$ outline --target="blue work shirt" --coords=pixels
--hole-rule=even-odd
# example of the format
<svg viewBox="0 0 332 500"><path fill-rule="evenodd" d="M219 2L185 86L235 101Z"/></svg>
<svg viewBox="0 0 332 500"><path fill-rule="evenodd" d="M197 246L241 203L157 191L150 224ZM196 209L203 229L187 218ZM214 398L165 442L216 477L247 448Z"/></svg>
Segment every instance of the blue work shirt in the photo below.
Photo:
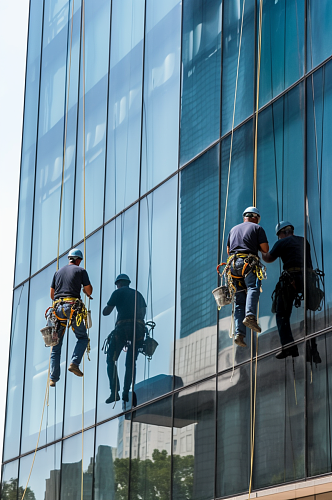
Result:
<svg viewBox="0 0 332 500"><path fill-rule="evenodd" d="M85 269L73 264L69 265L69 264L56 271L52 279L51 288L55 289L54 298L55 300L64 297L69 297L80 298L81 288L90 285L90 282L87 271Z"/></svg>
<svg viewBox="0 0 332 500"><path fill-rule="evenodd" d="M267 237L265 232L263 228L257 224L252 222L244 222L240 224L233 227L230 232L228 236L227 245L229 248L229 254L239 253L250 254L258 255L258 251L260 248L260 244L264 243L268 243Z"/></svg>
<svg viewBox="0 0 332 500"><path fill-rule="evenodd" d="M274 258L280 257L283 263L283 269L286 270L293 268L304 268L304 238L300 236L291 235L284 238L278 240L274 245L270 252L270 256ZM307 246L307 267L312 269L312 264L310 250L310 246L307 240L306 244Z"/></svg>
<svg viewBox="0 0 332 500"><path fill-rule="evenodd" d="M134 320L135 308L135 296L137 293L136 320L143 320L146 312L146 304L144 299L141 293L133 289L128 286L124 286L115 290L108 301L106 306L116 307L118 313L117 317L117 321L127 320L130 319Z"/></svg>

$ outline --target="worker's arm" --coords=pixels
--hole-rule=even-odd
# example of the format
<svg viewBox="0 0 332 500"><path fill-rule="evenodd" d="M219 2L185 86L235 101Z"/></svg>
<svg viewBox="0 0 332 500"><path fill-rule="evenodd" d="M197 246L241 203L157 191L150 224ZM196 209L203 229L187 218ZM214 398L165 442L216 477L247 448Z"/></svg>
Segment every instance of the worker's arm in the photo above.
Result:
<svg viewBox="0 0 332 500"><path fill-rule="evenodd" d="M266 243L261 243L260 246L260 251L263 253L261 254L269 252L269 245L266 241Z"/></svg>
<svg viewBox="0 0 332 500"><path fill-rule="evenodd" d="M53 301L54 301L54 297L55 289L51 287L50 290L50 296L52 300Z"/></svg>
<svg viewBox="0 0 332 500"><path fill-rule="evenodd" d="M89 297L91 296L93 289L92 285L90 284L86 286L83 286L83 292Z"/></svg>
<svg viewBox="0 0 332 500"><path fill-rule="evenodd" d="M107 304L103 310L102 314L105 316L107 316L111 314L114 308L114 306L109 306Z"/></svg>
<svg viewBox="0 0 332 500"><path fill-rule="evenodd" d="M264 253L263 251L262 253L262 257L265 262L270 263L274 262L277 258L278 257L272 257L269 252Z"/></svg>

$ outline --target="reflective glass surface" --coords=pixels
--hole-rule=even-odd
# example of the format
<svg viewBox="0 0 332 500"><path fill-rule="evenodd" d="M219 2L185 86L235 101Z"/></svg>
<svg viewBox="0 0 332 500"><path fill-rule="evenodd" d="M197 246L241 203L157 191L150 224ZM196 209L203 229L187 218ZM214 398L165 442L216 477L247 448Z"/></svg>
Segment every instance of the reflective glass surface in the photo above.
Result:
<svg viewBox="0 0 332 500"><path fill-rule="evenodd" d="M332 338L331 333L307 341L306 353L308 412L308 475L311 476L327 473L332 471L332 449L331 420L332 416L331 411L331 392L332 382L331 375L330 355L332 347Z"/></svg>
<svg viewBox="0 0 332 500"><path fill-rule="evenodd" d="M217 441L217 483L216 497L228 496L248 490L249 480L250 448L250 374L249 365L245 364L239 368L235 369L233 375L230 371L218 377L218 418ZM237 473L240 469L241 474Z"/></svg>
<svg viewBox="0 0 332 500"><path fill-rule="evenodd" d="M208 500L214 497L216 429L216 383L215 378L209 381L191 387L182 391L175 395L174 400L173 454L173 500L181 500L186 497L195 500Z"/></svg>
<svg viewBox="0 0 332 500"><path fill-rule="evenodd" d="M305 0L296 0L292 1L282 0L266 0L263 5L262 38L261 63L259 105L262 106L292 84L302 76L304 71L304 18Z"/></svg>
<svg viewBox="0 0 332 500"><path fill-rule="evenodd" d="M275 225L281 221L289 221L294 227L294 235L304 237L303 225L304 217L304 176L303 172L304 158L304 140L303 117L302 111L304 91L302 83L261 113L258 119L258 155L257 204L262 217L260 223L265 230L271 251L278 239L275 233ZM262 281L263 292L260 296L259 305L259 320L262 330L260 335L259 348L260 352L265 352L279 346L280 341L276 324L276 315L271 312L272 301L271 297L274 289L283 270L283 262L278 258L275 262L266 264L267 270L267 279ZM290 320L292 335L295 340L304 336L304 304L302 300L299 307L293 307ZM302 240L302 249L305 241Z"/></svg>
<svg viewBox="0 0 332 500"><path fill-rule="evenodd" d="M210 150L192 164L181 171L180 178L179 201L178 244L177 307L175 355L175 383L177 388L205 377L215 372L216 362L217 309L211 292L216 286L216 276L215 269L218 258L218 219L219 153L219 145Z"/></svg>
<svg viewBox="0 0 332 500"><path fill-rule="evenodd" d="M23 380L25 355L27 312L27 306L29 283L27 283L14 291L13 306L11 339L11 343L9 357L9 366L6 413L6 423L4 441L3 459L7 460L19 455L19 450L21 431L21 404L23 392Z"/></svg>
<svg viewBox="0 0 332 500"><path fill-rule="evenodd" d="M332 47L332 33L330 28L332 20L332 4L327 0L321 0L320 2L316 2L313 0L307 0L307 69L309 70L315 67L325 59L331 55Z"/></svg>
<svg viewBox="0 0 332 500"><path fill-rule="evenodd" d="M305 417L304 413L305 393L304 364L305 343L298 344L299 356L295 358L289 357L284 360L275 359L274 355L258 360L256 408L255 439L255 451L253 473L253 485L255 489L268 487L277 484L299 480L305 476Z"/></svg>
<svg viewBox="0 0 332 500"><path fill-rule="evenodd" d="M67 58L68 14L68 3L63 0L45 5L40 95L37 158L35 192L35 204L33 230L32 262L31 267L33 273L48 263L56 255L59 219L60 197L62 173L63 145L66 76L68 71ZM64 180L66 184L66 193L63 204L65 226L63 230L60 252L69 247L71 242L71 226L73 189L73 162L69 162ZM72 138L72 147L75 142Z"/></svg>
<svg viewBox="0 0 332 500"><path fill-rule="evenodd" d="M166 499L171 497L171 461L172 409L172 398L170 397L162 400L157 403L147 406L134 412L132 419L131 444L131 460L130 491L129 500L135 500L141 497L155 499L159 498Z"/></svg>
<svg viewBox="0 0 332 500"><path fill-rule="evenodd" d="M17 498L18 484L18 460L5 464L2 468L2 472L1 491L2 500L12 500ZM20 490L19 493L21 497L24 492Z"/></svg>
<svg viewBox="0 0 332 500"><path fill-rule="evenodd" d="M84 195L85 197L86 225L86 235L103 223L104 196L105 162L107 98L109 59L110 2L106 0L88 0L84 2L85 6L85 67L83 76L83 51L81 46L80 93L76 175L75 197L74 242L83 239L84 211ZM85 78L85 107L83 116L83 78ZM84 188L84 145L85 147L85 191ZM85 142L83 136L83 118L85 123Z"/></svg>
<svg viewBox="0 0 332 500"><path fill-rule="evenodd" d="M171 391L173 387L173 364L174 322L176 266L176 227L177 205L177 175L160 188L141 201L140 216L139 250L138 271L138 284L137 288L144 296L147 306L145 320L156 322L156 327L150 333L159 344L151 360L142 354L138 354L135 390L138 404L154 398Z"/></svg>
<svg viewBox="0 0 332 500"><path fill-rule="evenodd" d="M130 0L126 2L118 0L112 2L111 58L110 71L107 159L105 211L106 221L139 197L139 187L140 152L141 134L142 84L143 56L144 14L144 0Z"/></svg>
<svg viewBox="0 0 332 500"><path fill-rule="evenodd" d="M104 227L104 241L102 275L102 293L101 308L103 310L116 287L114 283L118 274L125 273L131 278L131 288L135 288L136 276L137 246L138 205L137 204ZM100 342L98 376L97 421L101 421L106 419L115 414L121 413L122 409L122 402L118 402L114 408L114 403L110 404L105 403L106 399L110 396L110 382L107 372L107 356L105 350L101 350L110 333L114 330L117 316L117 312L113 311L110 317L101 315L100 330ZM121 351L117 364L117 371L119 378L120 387L117 389L122 390L125 371L125 364L126 354Z"/></svg>
<svg viewBox="0 0 332 500"><path fill-rule="evenodd" d="M49 295L49 290L56 265L52 265L36 276L30 282L27 341L24 392L23 419L21 449L21 454L35 449L37 442L45 396L48 373L50 350L45 347L40 330L46 325L45 310L52 304ZM63 406L64 382L65 346L63 344L61 369L62 377L50 394L48 411L46 407L39 442L39 447L50 441L60 438L62 434ZM48 418L45 417L48 412Z"/></svg>
<svg viewBox="0 0 332 500"><path fill-rule="evenodd" d="M156 185L177 169L178 165L179 100L180 68L181 26L181 2L177 0L165 0L159 3L152 0L146 0L146 27L145 50L143 120L141 192L143 194Z"/></svg>
<svg viewBox="0 0 332 500"><path fill-rule="evenodd" d="M113 499L128 500L129 468L131 415L122 416L107 423L97 427L96 434L94 481L94 496L95 500Z"/></svg>
<svg viewBox="0 0 332 500"><path fill-rule="evenodd" d="M329 187L332 181L330 162L332 147L328 132L331 120L332 102L332 86L331 82L332 70L332 65L330 62L307 80L307 108L308 112L307 125L307 211L306 215L307 229L307 238L310 244L313 269L318 269L325 273L325 277L320 278L320 288L324 291L325 296L317 311L308 310L308 333L315 332L332 324L331 308L332 300L332 263L329 255L332 242L330 227L329 207L331 196Z"/></svg>
<svg viewBox="0 0 332 500"><path fill-rule="evenodd" d="M95 423L96 388L97 369L98 355L98 344L99 322L101 266L102 232L101 230L86 240L86 269L88 273L90 281L93 287L92 300L85 299L85 293L81 293L81 298L86 304L87 309L91 309L92 323L92 327L89 331L90 343L91 351L89 355L90 361L85 351L80 367L84 374L84 380L67 371L66 384L64 426L64 434L67 435L77 430L82 424L82 411L84 407L84 426L87 427ZM76 338L71 328L68 331L68 352L67 367L69 366L76 342ZM84 248L82 243L79 247L83 253ZM62 360L66 360L62 353ZM84 401L82 401L83 397L84 390Z"/></svg>
<svg viewBox="0 0 332 500"><path fill-rule="evenodd" d="M31 239L34 186L35 157L36 153L36 140L39 92L40 60L43 5L43 0L32 0L30 4L29 33L29 38L26 68L26 81L24 115L24 125L22 143L22 150L20 180L20 192L18 214L17 241L15 271L15 284L18 284L28 277L30 269Z"/></svg>
<svg viewBox="0 0 332 500"><path fill-rule="evenodd" d="M240 40L241 26L243 6L243 1L224 0L223 5L223 39L222 70L222 136L231 129L232 125L238 59ZM236 126L243 120L252 114L253 108L254 82L254 28L255 6L254 0L246 0L245 5L241 47L237 88L237 93L234 125Z"/></svg>
<svg viewBox="0 0 332 500"><path fill-rule="evenodd" d="M93 472L94 466L93 462L94 452L94 430L85 431L82 439L82 433L63 441L63 447L61 469L61 493L60 498L63 500L70 498L81 498L82 486L82 468L83 470L83 498L86 500L92 499L93 489Z"/></svg>
<svg viewBox="0 0 332 500"><path fill-rule="evenodd" d="M182 68L181 109L180 140L180 164L184 164L218 138L220 133L220 86L221 64L221 0L183 0Z"/></svg>
<svg viewBox="0 0 332 500"><path fill-rule="evenodd" d="M29 479L28 489L25 495L25 498L33 500L46 500L50 499L59 500L60 482L61 442L54 445L38 451L36 455L34 465L31 473L31 477L29 478L33 458L33 454L28 455L20 459L19 490L23 492ZM22 494L18 496L21 498Z"/></svg>

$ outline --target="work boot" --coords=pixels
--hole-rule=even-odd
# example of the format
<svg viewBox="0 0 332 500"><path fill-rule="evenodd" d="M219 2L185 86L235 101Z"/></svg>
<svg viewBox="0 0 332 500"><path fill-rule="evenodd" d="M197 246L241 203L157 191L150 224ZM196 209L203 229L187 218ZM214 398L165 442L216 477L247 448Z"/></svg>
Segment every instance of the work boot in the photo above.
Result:
<svg viewBox="0 0 332 500"><path fill-rule="evenodd" d="M72 362L69 366L68 371L69 371L75 374L76 376L83 377L83 373L79 368L79 366L73 363Z"/></svg>
<svg viewBox="0 0 332 500"><path fill-rule="evenodd" d="M247 315L243 321L243 324L250 329L256 332L260 333L261 331L261 329L257 322L256 317L253 315Z"/></svg>
<svg viewBox="0 0 332 500"><path fill-rule="evenodd" d="M313 351L312 355L312 359L313 361L316 365L322 362L319 354L318 350L314 351Z"/></svg>
<svg viewBox="0 0 332 500"><path fill-rule="evenodd" d="M242 347L246 347L247 345L244 341L244 337L246 337L242 334L236 334L235 337L234 341L237 345Z"/></svg>
<svg viewBox="0 0 332 500"><path fill-rule="evenodd" d="M292 347L284 348L283 348L275 355L276 359L283 359L289 356L296 357L300 356L299 355L298 348L297 346L290 346Z"/></svg>
<svg viewBox="0 0 332 500"><path fill-rule="evenodd" d="M109 404L120 400L120 396L119 393L116 393L116 395L112 393L110 395L105 401L106 404Z"/></svg>
<svg viewBox="0 0 332 500"><path fill-rule="evenodd" d="M125 391L123 391L122 394L122 400L125 402L129 402L129 393Z"/></svg>
<svg viewBox="0 0 332 500"><path fill-rule="evenodd" d="M54 380L50 379L49 386L51 387L55 387L56 383Z"/></svg>

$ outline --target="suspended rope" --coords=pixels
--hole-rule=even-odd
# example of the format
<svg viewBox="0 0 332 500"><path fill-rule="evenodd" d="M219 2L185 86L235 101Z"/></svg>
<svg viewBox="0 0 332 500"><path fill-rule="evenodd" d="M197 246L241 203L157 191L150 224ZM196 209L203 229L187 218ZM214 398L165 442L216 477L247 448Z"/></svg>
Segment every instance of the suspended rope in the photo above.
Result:
<svg viewBox="0 0 332 500"><path fill-rule="evenodd" d="M73 26L74 0L72 2L71 18L70 39L68 74L67 96L66 100L65 113L64 147L63 151L62 174L61 181L60 200L59 217L58 232L57 255L56 271L59 267L60 239L61 231L61 223L63 199L64 185L64 174L66 150L67 131L68 119L68 114L70 83L71 58L72 50ZM50 347L50 351L48 367L48 371L45 394L38 437L33 459L28 478L21 500L24 500L31 476L39 443L42 427L45 409L45 405L49 406L49 394L50 372L50 366L52 347ZM46 440L47 438L47 427L46 429ZM56 423L54 420L54 427Z"/></svg>
<svg viewBox="0 0 332 500"><path fill-rule="evenodd" d="M261 54L262 23L263 0L260 0L259 23L258 51L257 72L257 81L256 104L255 118L256 120L255 127L254 150L254 167L253 190L253 206L256 206L257 198L257 147L258 125L259 96L260 76ZM256 404L257 388L257 379L258 357L258 331L256 334L256 344L255 367L255 376L253 400L250 401L251 421L251 444L250 469L249 492L248 498L250 498L252 487L253 469L254 457L255 435ZM251 368L251 396L252 394L252 366ZM251 347L253 342L253 331L251 331ZM253 362L252 347L251 348L251 367ZM258 303L257 316L257 321L259 316L259 305Z"/></svg>

